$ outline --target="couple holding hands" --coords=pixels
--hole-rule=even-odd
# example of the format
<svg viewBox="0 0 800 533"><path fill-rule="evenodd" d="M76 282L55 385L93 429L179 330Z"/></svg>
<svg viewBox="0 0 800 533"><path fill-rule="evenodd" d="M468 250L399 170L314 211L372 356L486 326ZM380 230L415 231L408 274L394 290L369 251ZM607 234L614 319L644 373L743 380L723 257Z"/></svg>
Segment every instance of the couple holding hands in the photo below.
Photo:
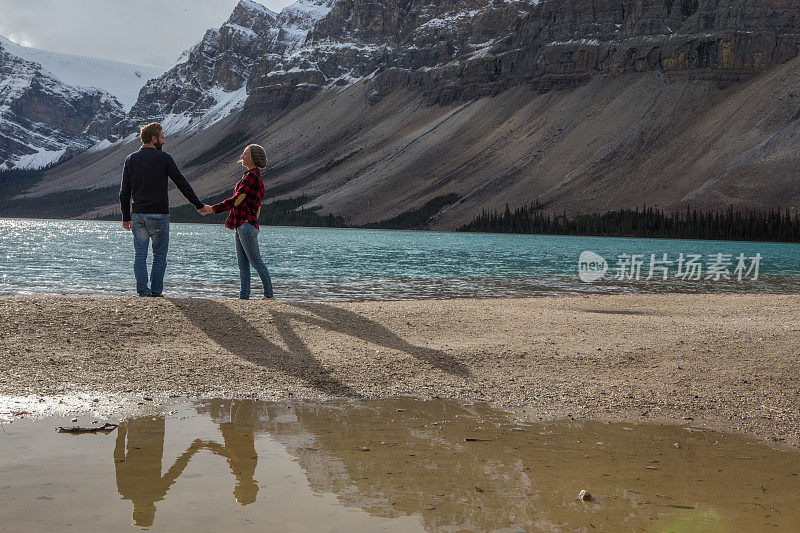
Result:
<svg viewBox="0 0 800 533"><path fill-rule="evenodd" d="M268 164L265 152L261 146L253 144L245 148L239 162L248 170L237 184L231 197L215 205L207 205L200 201L170 155L162 151L166 138L160 124L155 122L140 128L141 148L127 157L124 166L121 188L119 195L124 228L133 233L135 254L134 269L138 296L162 297L169 237L168 179L172 180L181 192L203 216L229 211L225 226L234 231L241 285L239 299L250 299L250 265L255 269L262 281L265 298L273 298L273 291L269 271L261 257L258 242L260 208L265 191L260 170ZM147 258L151 240L153 251L153 262L148 284Z"/></svg>

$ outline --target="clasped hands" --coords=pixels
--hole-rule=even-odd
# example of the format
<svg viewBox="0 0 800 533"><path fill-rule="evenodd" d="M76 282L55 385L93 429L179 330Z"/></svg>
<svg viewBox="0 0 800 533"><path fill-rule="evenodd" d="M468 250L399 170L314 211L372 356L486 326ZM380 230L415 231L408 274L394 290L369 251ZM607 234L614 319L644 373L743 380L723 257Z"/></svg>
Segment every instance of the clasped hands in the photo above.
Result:
<svg viewBox="0 0 800 533"><path fill-rule="evenodd" d="M203 216L211 214L215 214L212 206L204 204L202 208L196 210ZM123 228L128 231L131 231L132 223L131 221L123 221L122 224Z"/></svg>

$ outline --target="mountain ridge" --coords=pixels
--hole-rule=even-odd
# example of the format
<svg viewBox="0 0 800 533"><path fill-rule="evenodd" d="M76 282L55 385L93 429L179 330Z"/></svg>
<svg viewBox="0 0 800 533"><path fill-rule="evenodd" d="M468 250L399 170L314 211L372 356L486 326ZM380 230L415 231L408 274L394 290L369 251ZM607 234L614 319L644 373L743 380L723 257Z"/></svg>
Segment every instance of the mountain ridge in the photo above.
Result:
<svg viewBox="0 0 800 533"><path fill-rule="evenodd" d="M786 173L800 159L792 144L798 125L797 56L800 45L798 1L768 0L757 5L741 0L602 1L448 0L432 5L413 0L340 0L301 2L320 9L313 20L285 17L241 1L221 29L210 31L188 56L183 72L176 66L141 93L135 119L124 125L129 131L137 122L164 117L170 133L169 150L197 176L197 191L213 195L228 188L238 171L233 158L246 142L261 142L271 156L268 187L277 198L303 195L311 198L308 205L362 224L387 219L444 195L457 194L461 200L444 208L429 221L431 227L449 229L464 224L482 209L528 204L538 198L545 209L570 211L607 210L645 204L676 208L799 206L800 192ZM55 167L28 195L52 194L60 189L109 186L118 179L115 161L134 146L121 143ZM196 94L180 85L191 73L203 88ZM111 203L86 213L91 217L115 210ZM177 114L189 118L183 122L169 122Z"/></svg>

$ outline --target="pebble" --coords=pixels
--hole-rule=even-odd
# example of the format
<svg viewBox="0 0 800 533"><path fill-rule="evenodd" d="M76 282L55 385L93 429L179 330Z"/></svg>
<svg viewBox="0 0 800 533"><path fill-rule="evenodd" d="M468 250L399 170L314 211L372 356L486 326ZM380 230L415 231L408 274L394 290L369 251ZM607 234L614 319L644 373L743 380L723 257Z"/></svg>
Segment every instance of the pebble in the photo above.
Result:
<svg viewBox="0 0 800 533"><path fill-rule="evenodd" d="M579 492L578 499L584 501L588 501L592 500L592 496L591 495L588 491L584 489Z"/></svg>

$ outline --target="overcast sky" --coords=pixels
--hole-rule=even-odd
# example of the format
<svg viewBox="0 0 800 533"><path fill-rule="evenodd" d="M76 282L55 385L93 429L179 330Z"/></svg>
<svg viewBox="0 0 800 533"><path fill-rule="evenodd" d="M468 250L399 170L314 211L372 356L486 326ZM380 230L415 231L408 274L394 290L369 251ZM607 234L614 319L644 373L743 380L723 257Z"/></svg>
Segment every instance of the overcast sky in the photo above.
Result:
<svg viewBox="0 0 800 533"><path fill-rule="evenodd" d="M229 16L238 0L175 0L140 2L129 0L0 0L0 34L20 44L41 49L165 68L171 66L182 52L199 42L207 28L218 28ZM279 11L294 0L258 0L274 11Z"/></svg>

